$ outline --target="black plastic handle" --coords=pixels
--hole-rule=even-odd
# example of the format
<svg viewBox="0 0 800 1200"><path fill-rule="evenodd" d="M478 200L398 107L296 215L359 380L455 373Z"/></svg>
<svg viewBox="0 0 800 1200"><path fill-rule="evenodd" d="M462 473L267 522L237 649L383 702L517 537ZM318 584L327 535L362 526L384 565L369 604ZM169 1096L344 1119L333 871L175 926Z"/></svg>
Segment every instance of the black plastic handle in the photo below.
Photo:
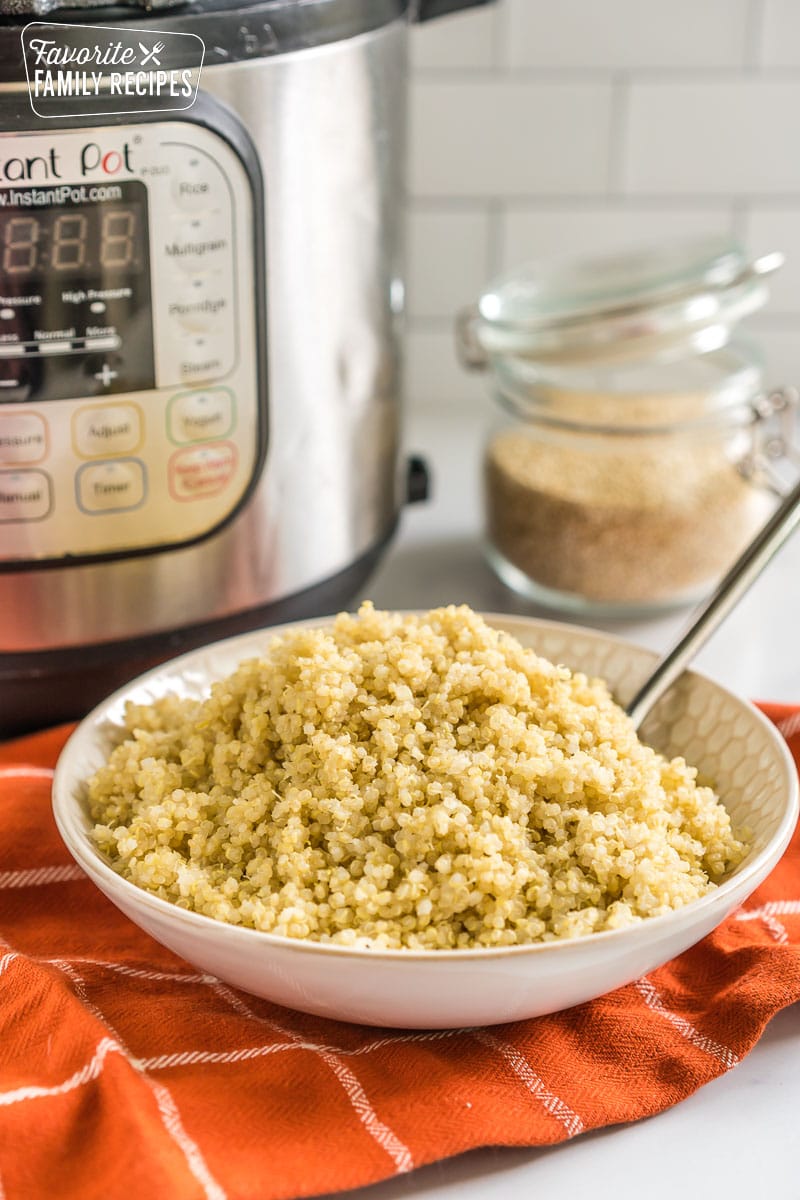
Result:
<svg viewBox="0 0 800 1200"><path fill-rule="evenodd" d="M493 0L416 0L416 3L412 3L412 18L422 22L469 8L480 6L493 2Z"/></svg>

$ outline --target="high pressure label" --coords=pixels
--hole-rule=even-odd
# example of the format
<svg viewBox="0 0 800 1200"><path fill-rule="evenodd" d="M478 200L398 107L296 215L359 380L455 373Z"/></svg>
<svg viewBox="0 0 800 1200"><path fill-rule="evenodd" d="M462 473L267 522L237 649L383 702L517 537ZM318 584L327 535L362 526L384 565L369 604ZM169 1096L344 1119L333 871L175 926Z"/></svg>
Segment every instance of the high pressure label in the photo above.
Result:
<svg viewBox="0 0 800 1200"><path fill-rule="evenodd" d="M21 31L22 48L32 109L37 116L44 118L184 110L194 105L205 51L203 40L194 34L127 28L32 22Z"/></svg>

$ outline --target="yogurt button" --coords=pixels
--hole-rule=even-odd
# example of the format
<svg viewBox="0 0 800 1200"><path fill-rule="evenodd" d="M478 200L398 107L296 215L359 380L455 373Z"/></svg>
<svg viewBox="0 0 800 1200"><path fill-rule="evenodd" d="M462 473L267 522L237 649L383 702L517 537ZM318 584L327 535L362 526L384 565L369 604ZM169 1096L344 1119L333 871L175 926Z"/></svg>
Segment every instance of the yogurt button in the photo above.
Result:
<svg viewBox="0 0 800 1200"><path fill-rule="evenodd" d="M233 423L233 396L227 389L210 389L175 396L169 407L169 435L175 442L196 442L226 437L231 431Z"/></svg>

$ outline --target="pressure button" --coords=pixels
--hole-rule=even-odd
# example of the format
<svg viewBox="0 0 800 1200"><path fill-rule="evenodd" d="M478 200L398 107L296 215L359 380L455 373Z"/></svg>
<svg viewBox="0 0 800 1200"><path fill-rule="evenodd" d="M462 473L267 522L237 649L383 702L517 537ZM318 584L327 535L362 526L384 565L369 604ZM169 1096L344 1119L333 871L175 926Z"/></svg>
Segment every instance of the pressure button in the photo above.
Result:
<svg viewBox="0 0 800 1200"><path fill-rule="evenodd" d="M36 413L30 412L0 414L0 464L31 463L44 459L47 452L47 429L44 419Z"/></svg>

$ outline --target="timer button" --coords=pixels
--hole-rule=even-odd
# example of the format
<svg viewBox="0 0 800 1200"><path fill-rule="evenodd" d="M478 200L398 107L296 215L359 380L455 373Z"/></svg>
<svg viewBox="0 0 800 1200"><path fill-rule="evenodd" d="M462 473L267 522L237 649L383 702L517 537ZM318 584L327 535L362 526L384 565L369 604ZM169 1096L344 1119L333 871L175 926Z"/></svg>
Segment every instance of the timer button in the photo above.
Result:
<svg viewBox="0 0 800 1200"><path fill-rule="evenodd" d="M87 464L79 469L76 479L76 490L79 507L86 513L93 514L128 511L139 507L144 502L146 485L144 464L136 458Z"/></svg>
<svg viewBox="0 0 800 1200"><path fill-rule="evenodd" d="M73 444L78 455L90 458L129 453L138 448L142 434L142 421L139 409L130 403L117 405L84 407L73 414L72 424Z"/></svg>
<svg viewBox="0 0 800 1200"><path fill-rule="evenodd" d="M23 471L0 471L0 524L39 521L49 516L52 509L52 484L48 475L39 470L25 470Z"/></svg>
<svg viewBox="0 0 800 1200"><path fill-rule="evenodd" d="M211 389L202 391L176 395L170 402L168 412L168 432L171 439L179 443L187 443L214 440L228 436L232 430L234 419L232 393L226 389Z"/></svg>
<svg viewBox="0 0 800 1200"><path fill-rule="evenodd" d="M47 427L43 418L35 413L1 413L0 418L0 464L21 463L34 463L45 458L47 451Z"/></svg>

